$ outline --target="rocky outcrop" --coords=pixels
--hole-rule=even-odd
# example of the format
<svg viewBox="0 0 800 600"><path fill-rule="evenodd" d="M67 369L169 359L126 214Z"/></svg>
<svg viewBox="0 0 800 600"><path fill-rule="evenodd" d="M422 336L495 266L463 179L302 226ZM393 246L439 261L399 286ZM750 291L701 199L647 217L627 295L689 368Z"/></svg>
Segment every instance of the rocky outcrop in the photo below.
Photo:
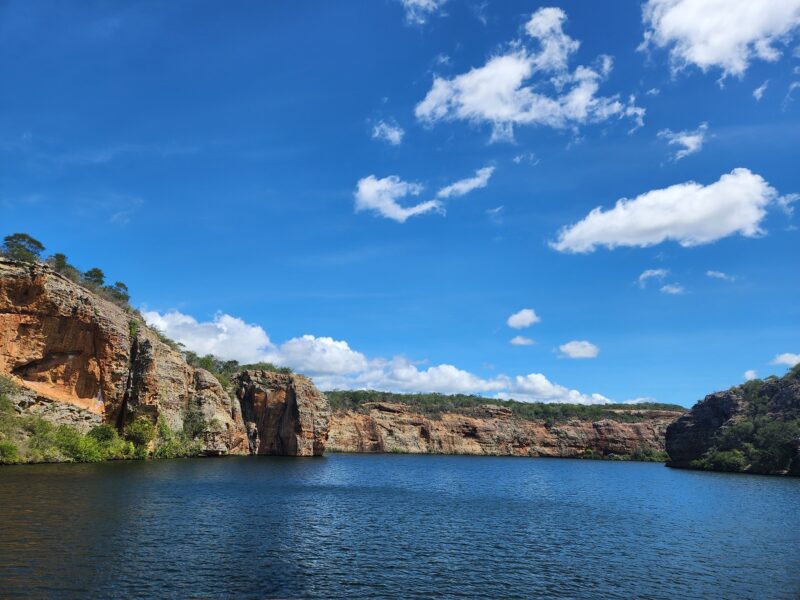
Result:
<svg viewBox="0 0 800 600"><path fill-rule="evenodd" d="M248 370L237 375L234 380L236 395L241 405L242 415L247 430L251 453L266 455L321 456L325 449L328 436L330 413L327 399L316 388L309 379L301 375L259 370Z"/></svg>
<svg viewBox="0 0 800 600"><path fill-rule="evenodd" d="M651 456L664 451L664 433L668 424L682 413L668 411L627 410L630 422L605 419L594 422L575 419L548 426L543 422L516 417L509 408L488 404L469 415L445 412L437 418L430 418L418 413L411 406L397 403L377 402L364 405L360 411L348 410L335 412L332 416L328 444L329 451L348 452L385 452L562 457L612 457Z"/></svg>
<svg viewBox="0 0 800 600"><path fill-rule="evenodd" d="M788 475L800 475L800 365L781 378L770 378L766 380L753 380L725 391L710 394L666 429L666 449L670 458L668 465L673 467Z"/></svg>
<svg viewBox="0 0 800 600"><path fill-rule="evenodd" d="M105 422L121 427L137 416L144 416L154 421L162 416L173 429L180 429L189 411L199 411L211 426L204 435L206 454L247 453L247 438L238 405L209 373L189 366L178 351L166 344L135 315L101 298L43 265L22 263L0 259L0 374L9 376L28 392L16 399L21 410L32 412L85 429L93 422Z"/></svg>

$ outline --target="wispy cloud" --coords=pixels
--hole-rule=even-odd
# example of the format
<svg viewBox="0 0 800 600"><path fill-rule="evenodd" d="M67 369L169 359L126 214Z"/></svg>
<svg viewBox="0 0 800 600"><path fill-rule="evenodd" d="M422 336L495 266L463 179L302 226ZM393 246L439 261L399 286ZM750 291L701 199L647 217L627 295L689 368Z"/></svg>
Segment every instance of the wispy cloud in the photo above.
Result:
<svg viewBox="0 0 800 600"><path fill-rule="evenodd" d="M384 141L392 145L396 146L401 144L404 136L405 132L400 126L395 123L381 120L372 128L372 139Z"/></svg>
<svg viewBox="0 0 800 600"><path fill-rule="evenodd" d="M706 275L711 278L717 279L729 282L734 282L736 279L736 277L725 273L720 271L711 270L706 271Z"/></svg>
<svg viewBox="0 0 800 600"><path fill-rule="evenodd" d="M665 129L658 132L658 137L665 139L668 144L680 147L672 157L676 161L698 152L702 149L708 128L708 124L704 122L699 125L697 129L674 132L669 129Z"/></svg>

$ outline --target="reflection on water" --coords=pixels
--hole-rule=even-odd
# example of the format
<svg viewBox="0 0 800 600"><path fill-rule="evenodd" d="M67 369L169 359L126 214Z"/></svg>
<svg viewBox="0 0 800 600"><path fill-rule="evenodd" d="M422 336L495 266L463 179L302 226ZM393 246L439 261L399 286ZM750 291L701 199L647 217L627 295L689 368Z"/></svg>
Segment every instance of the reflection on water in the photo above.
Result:
<svg viewBox="0 0 800 600"><path fill-rule="evenodd" d="M74 465L17 466L0 469L0 597L204 598L209 597L448 597L465 595L516 598L796 598L800 596L799 524L800 480L676 471L655 464L535 459L387 455L333 456L321 459L231 458Z"/></svg>

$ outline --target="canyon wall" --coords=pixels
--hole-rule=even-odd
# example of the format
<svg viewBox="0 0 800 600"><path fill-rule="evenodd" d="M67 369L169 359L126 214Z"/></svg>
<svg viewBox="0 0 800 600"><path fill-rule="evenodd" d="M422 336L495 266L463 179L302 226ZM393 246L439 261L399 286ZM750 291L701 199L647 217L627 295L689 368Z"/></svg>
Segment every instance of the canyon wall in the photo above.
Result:
<svg viewBox="0 0 800 600"><path fill-rule="evenodd" d="M575 419L547 426L544 422L516 417L509 408L488 404L469 415L445 412L434 419L415 412L412 406L398 403L376 402L364 405L360 411L348 410L334 412L331 421L328 445L328 451L377 453L384 452L558 457L655 457L664 452L664 433L669 423L679 416L681 412L630 409L627 413L627 422L605 419L594 422Z"/></svg>
<svg viewBox="0 0 800 600"><path fill-rule="evenodd" d="M109 423L121 430L139 416L154 422L161 418L172 430L181 430L188 414L200 414L207 425L201 436L204 454L278 453L307 455L320 454L324 446L327 403L306 377L289 375L276 379L265 373L247 384L264 384L269 391L271 419L276 404L285 403L280 421L280 443L272 446L265 436L278 432L261 430L259 447L254 450L242 413L244 407L260 424L264 413L247 402L259 395L228 393L208 371L189 366L180 352L148 327L136 312L111 303L42 264L23 263L0 258L0 374L10 378L24 390L13 397L17 410L24 414L37 414L57 423L70 424L83 431L99 423ZM305 399L313 397L315 401L303 404Z"/></svg>

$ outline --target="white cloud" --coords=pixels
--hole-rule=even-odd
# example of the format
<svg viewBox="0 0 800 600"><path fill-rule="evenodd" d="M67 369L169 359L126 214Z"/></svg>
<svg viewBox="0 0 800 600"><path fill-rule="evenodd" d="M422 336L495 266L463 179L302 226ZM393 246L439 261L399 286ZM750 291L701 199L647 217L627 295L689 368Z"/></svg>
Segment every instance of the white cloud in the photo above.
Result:
<svg viewBox="0 0 800 600"><path fill-rule="evenodd" d="M401 355L390 358L370 358L351 348L346 341L308 335L292 338L279 345L273 343L263 328L227 314L217 313L211 321L201 322L176 310L163 313L148 311L143 315L149 324L160 329L169 337L185 345L187 349L202 355L213 354L223 359L233 359L245 363L267 361L278 365L291 367L310 376L321 389L372 389L403 392L426 392L478 394L492 394L497 397L514 398L523 401L594 403L611 402L601 394L585 394L552 382L539 373L511 377L504 375L484 378L449 364L441 364L423 368Z"/></svg>
<svg viewBox="0 0 800 600"><path fill-rule="evenodd" d="M519 329L526 328L536 323L540 322L540 318L533 309L525 308L508 317L507 321L507 325L512 328Z"/></svg>
<svg viewBox="0 0 800 600"><path fill-rule="evenodd" d="M784 353L776 356L772 362L774 364L779 364L786 365L792 367L800 363L800 354L794 353Z"/></svg>
<svg viewBox="0 0 800 600"><path fill-rule="evenodd" d="M399 125L381 120L376 124L374 126L372 132L372 139L381 140L393 145L401 145L405 132Z"/></svg>
<svg viewBox="0 0 800 600"><path fill-rule="evenodd" d="M602 404L612 402L609 398L597 393L587 395L575 390L571 390L562 386L549 381L545 376L539 373L533 373L526 376L517 376L510 380L509 391L496 394L500 398L511 398L522 401L537 402L561 402L585 404Z"/></svg>
<svg viewBox="0 0 800 600"><path fill-rule="evenodd" d="M435 76L432 86L425 97L415 108L416 117L424 123L433 124L439 121L462 120L477 124L487 124L492 127L492 141L512 139L515 125L542 125L560 129L617 118L630 117L641 127L645 109L636 106L633 96L624 102L616 95L608 97L597 95L601 82L606 79L612 69L613 61L610 56L600 56L596 67L579 66L570 71L568 64L580 43L569 37L562 29L567 16L560 8L542 8L533 13L524 30L537 49L531 50L522 39L511 42L505 52L491 57L485 64L449 79Z"/></svg>
<svg viewBox="0 0 800 600"><path fill-rule="evenodd" d="M763 233L760 225L769 204L780 200L777 192L760 176L744 168L737 168L730 173L722 175L718 181L705 186L692 181L646 192L633 199L619 199L613 208L604 211L601 207L594 208L583 220L560 230L557 241L550 245L560 252L584 253L593 252L599 245L612 249L619 246L646 247L672 240L685 247L707 244L737 233L747 237L754 237Z"/></svg>
<svg viewBox="0 0 800 600"><path fill-rule="evenodd" d="M680 147L672 158L677 161L685 157L700 151L703 145L708 127L708 123L701 123L697 129L674 132L669 129L665 129L658 132L658 137L666 139L668 144Z"/></svg>
<svg viewBox="0 0 800 600"><path fill-rule="evenodd" d="M756 371L751 369L744 372L743 376L745 380L745 381L749 381L753 380L757 378L757 373Z"/></svg>
<svg viewBox="0 0 800 600"><path fill-rule="evenodd" d="M669 272L667 269L648 269L641 273L638 278L638 283L641 288L645 287L648 280L652 279L656 279L660 280L667 276Z"/></svg>
<svg viewBox="0 0 800 600"><path fill-rule="evenodd" d="M725 273L720 271L713 270L709 270L705 273L708 277L725 281L730 282L734 282L736 279L736 277Z"/></svg>
<svg viewBox="0 0 800 600"><path fill-rule="evenodd" d="M351 349L347 342L334 340L330 337L316 337L312 335L304 335L289 340L281 345L276 357L276 362L288 365L299 371L325 375L361 372L367 367L368 361L364 355Z"/></svg>
<svg viewBox="0 0 800 600"><path fill-rule="evenodd" d="M720 68L724 76L742 76L753 60L776 61L782 53L776 46L789 41L800 24L800 0L648 0L643 9L643 18L646 28L645 37L640 49L645 49L651 46L670 49L670 58L674 72L680 70L691 64L705 72L712 68Z"/></svg>
<svg viewBox="0 0 800 600"><path fill-rule="evenodd" d="M488 184L488 182L496 167L491 166L487 166L477 170L473 177L462 179L440 189L437 193L438 198L460 197L476 189L485 188Z"/></svg>
<svg viewBox="0 0 800 600"><path fill-rule="evenodd" d="M400 205L398 200L410 196L418 196L424 188L421 184L404 181L397 176L390 176L380 179L372 175L359 180L355 193L355 211L371 210L385 217L401 223L414 216L432 211L445 213L442 200L465 195L470 192L487 186L495 167L489 166L478 169L474 176L457 181L442 188L436 193L436 199L418 203L408 207Z"/></svg>
<svg viewBox="0 0 800 600"><path fill-rule="evenodd" d="M398 200L410 195L417 196L422 192L422 186L416 183L405 182L395 175L379 179L371 175L359 180L355 194L355 211L371 210L384 217L403 223L410 217L433 211L441 211L441 203L436 200L430 200L407 207L399 205Z"/></svg>
<svg viewBox="0 0 800 600"><path fill-rule="evenodd" d="M533 339L523 336L519 335L514 337L510 341L510 345L521 346L530 346L535 344L535 341Z"/></svg>
<svg viewBox="0 0 800 600"><path fill-rule="evenodd" d="M538 165L540 163L540 159L532 152L515 155L511 160L516 164L520 164L524 161L534 166Z"/></svg>
<svg viewBox="0 0 800 600"><path fill-rule="evenodd" d="M685 293L685 289L682 285L673 283L664 285L660 288L660 292L670 295L680 295Z"/></svg>
<svg viewBox="0 0 800 600"><path fill-rule="evenodd" d="M421 25L427 22L430 17L437 14L441 14L441 9L447 0L400 0L405 10L405 16L408 23L417 25Z"/></svg>
<svg viewBox="0 0 800 600"><path fill-rule="evenodd" d="M646 95L653 96L657 96L660 94L660 90L657 88L649 88L651 89L647 90Z"/></svg>
<svg viewBox="0 0 800 600"><path fill-rule="evenodd" d="M558 346L562 356L567 358L578 359L596 358L599 353L599 348L590 342L584 340L582 341L574 340Z"/></svg>
<svg viewBox="0 0 800 600"><path fill-rule="evenodd" d="M183 344L189 349L201 355L211 354L227 359L235 360L245 363L257 362L274 353L275 348L267 334L261 326L247 323L241 319L222 313L215 314L212 321L199 322L194 318L177 311L169 311L163 314L153 311L145 311L143 316L149 325L164 333L167 337Z"/></svg>
<svg viewBox="0 0 800 600"><path fill-rule="evenodd" d="M757 101L761 100L768 86L769 80L765 80L763 84L756 88L753 92L753 96Z"/></svg>

